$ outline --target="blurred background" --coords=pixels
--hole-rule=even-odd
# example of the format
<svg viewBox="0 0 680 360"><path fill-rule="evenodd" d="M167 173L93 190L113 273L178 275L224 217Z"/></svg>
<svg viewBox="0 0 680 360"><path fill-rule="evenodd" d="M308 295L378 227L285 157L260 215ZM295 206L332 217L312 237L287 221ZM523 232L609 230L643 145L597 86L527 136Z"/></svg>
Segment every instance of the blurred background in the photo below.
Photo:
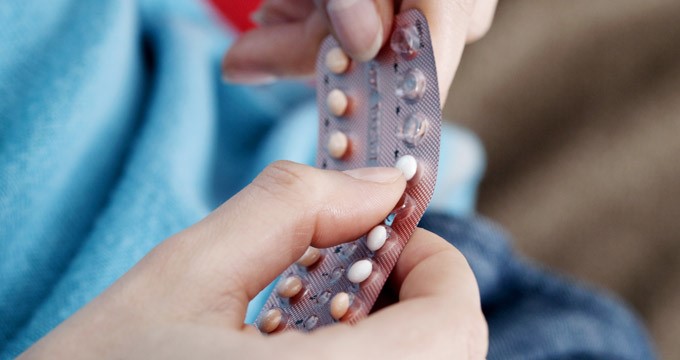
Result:
<svg viewBox="0 0 680 360"><path fill-rule="evenodd" d="M487 150L488 168L480 193L480 212L505 226L514 238L518 251L542 264L612 291L633 305L649 328L662 358L680 360L680 188L680 0L557 1L500 0L494 24L486 38L466 49L445 110L447 117L479 134Z"/></svg>

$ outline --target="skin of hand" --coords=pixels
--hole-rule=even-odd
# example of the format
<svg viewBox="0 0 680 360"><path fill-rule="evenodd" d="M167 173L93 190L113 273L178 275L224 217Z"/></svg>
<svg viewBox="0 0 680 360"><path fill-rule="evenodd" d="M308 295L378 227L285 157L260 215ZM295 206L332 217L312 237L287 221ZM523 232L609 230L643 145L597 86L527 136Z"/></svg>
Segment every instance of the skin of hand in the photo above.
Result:
<svg viewBox="0 0 680 360"><path fill-rule="evenodd" d="M487 349L487 328L481 309L476 281L464 257L452 246L434 234L418 228L404 250L392 274L388 285L398 297L398 302L386 306L354 325L338 324L305 334L291 331L265 336L243 322L248 301L303 254L308 246L329 247L359 237L384 218L398 201L406 185L402 173L392 168L359 169L342 172L318 169L289 162L278 162L269 166L248 186L200 222L165 240L108 289L22 354L22 359L61 358L177 359L198 358L298 359L303 358L328 359L366 358L385 359L483 359Z"/></svg>
<svg viewBox="0 0 680 360"><path fill-rule="evenodd" d="M394 13L414 8L421 10L428 19L438 74L438 81L443 104L459 63L465 44L481 38L491 26L497 0L269 0L265 0L252 19L261 26L242 35L230 48L223 61L223 76L227 81L250 83L267 83L279 78L307 76L313 74L317 53L321 43L330 31L340 43L347 54L357 61L366 61L372 59L389 39Z"/></svg>

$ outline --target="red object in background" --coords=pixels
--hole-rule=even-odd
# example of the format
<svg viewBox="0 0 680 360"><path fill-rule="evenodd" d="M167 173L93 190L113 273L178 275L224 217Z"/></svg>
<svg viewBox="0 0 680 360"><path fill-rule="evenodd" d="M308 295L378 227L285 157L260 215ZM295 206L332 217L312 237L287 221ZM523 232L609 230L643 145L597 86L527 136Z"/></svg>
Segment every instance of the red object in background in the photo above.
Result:
<svg viewBox="0 0 680 360"><path fill-rule="evenodd" d="M219 11L222 16L226 20L237 29L241 31L246 31L256 26L250 19L250 15L259 7L261 0L209 0L210 3Z"/></svg>

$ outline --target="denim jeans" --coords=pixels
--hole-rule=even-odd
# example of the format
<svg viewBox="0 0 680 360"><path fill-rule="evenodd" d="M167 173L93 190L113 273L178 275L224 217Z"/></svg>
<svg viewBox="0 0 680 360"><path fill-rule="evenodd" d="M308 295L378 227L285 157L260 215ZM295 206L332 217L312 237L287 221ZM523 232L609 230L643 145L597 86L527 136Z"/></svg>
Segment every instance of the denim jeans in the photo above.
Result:
<svg viewBox="0 0 680 360"><path fill-rule="evenodd" d="M543 269L513 253L507 236L497 225L481 217L454 217L439 213L427 213L419 225L438 234L458 248L468 260L479 284L483 308L489 327L489 359L655 359L648 336L637 318L620 302L610 295L598 290L581 285Z"/></svg>

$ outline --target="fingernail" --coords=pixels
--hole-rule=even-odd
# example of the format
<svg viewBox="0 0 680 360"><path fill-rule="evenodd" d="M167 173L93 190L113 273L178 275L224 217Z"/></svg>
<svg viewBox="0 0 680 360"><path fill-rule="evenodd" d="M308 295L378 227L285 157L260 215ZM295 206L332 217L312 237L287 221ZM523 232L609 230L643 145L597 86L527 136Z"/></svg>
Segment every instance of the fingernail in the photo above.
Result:
<svg viewBox="0 0 680 360"><path fill-rule="evenodd" d="M363 168L348 170L344 171L344 173L354 178L365 181L380 183L392 183L402 176L402 172L396 168L388 167L372 167L370 168Z"/></svg>
<svg viewBox="0 0 680 360"><path fill-rule="evenodd" d="M264 21L264 13L261 8L251 13L250 18L251 22L252 22L257 25L262 25Z"/></svg>
<svg viewBox="0 0 680 360"><path fill-rule="evenodd" d="M347 53L356 60L361 61L367 61L376 56L382 44L383 31L382 27L382 23L373 1L367 0L330 0L327 6L327 10L329 17L339 41Z"/></svg>
<svg viewBox="0 0 680 360"><path fill-rule="evenodd" d="M238 83L255 84L266 84L271 83L277 80L277 77L271 74L263 72L244 70L235 71L231 70L227 72L225 70L222 74L223 81L228 82Z"/></svg>

